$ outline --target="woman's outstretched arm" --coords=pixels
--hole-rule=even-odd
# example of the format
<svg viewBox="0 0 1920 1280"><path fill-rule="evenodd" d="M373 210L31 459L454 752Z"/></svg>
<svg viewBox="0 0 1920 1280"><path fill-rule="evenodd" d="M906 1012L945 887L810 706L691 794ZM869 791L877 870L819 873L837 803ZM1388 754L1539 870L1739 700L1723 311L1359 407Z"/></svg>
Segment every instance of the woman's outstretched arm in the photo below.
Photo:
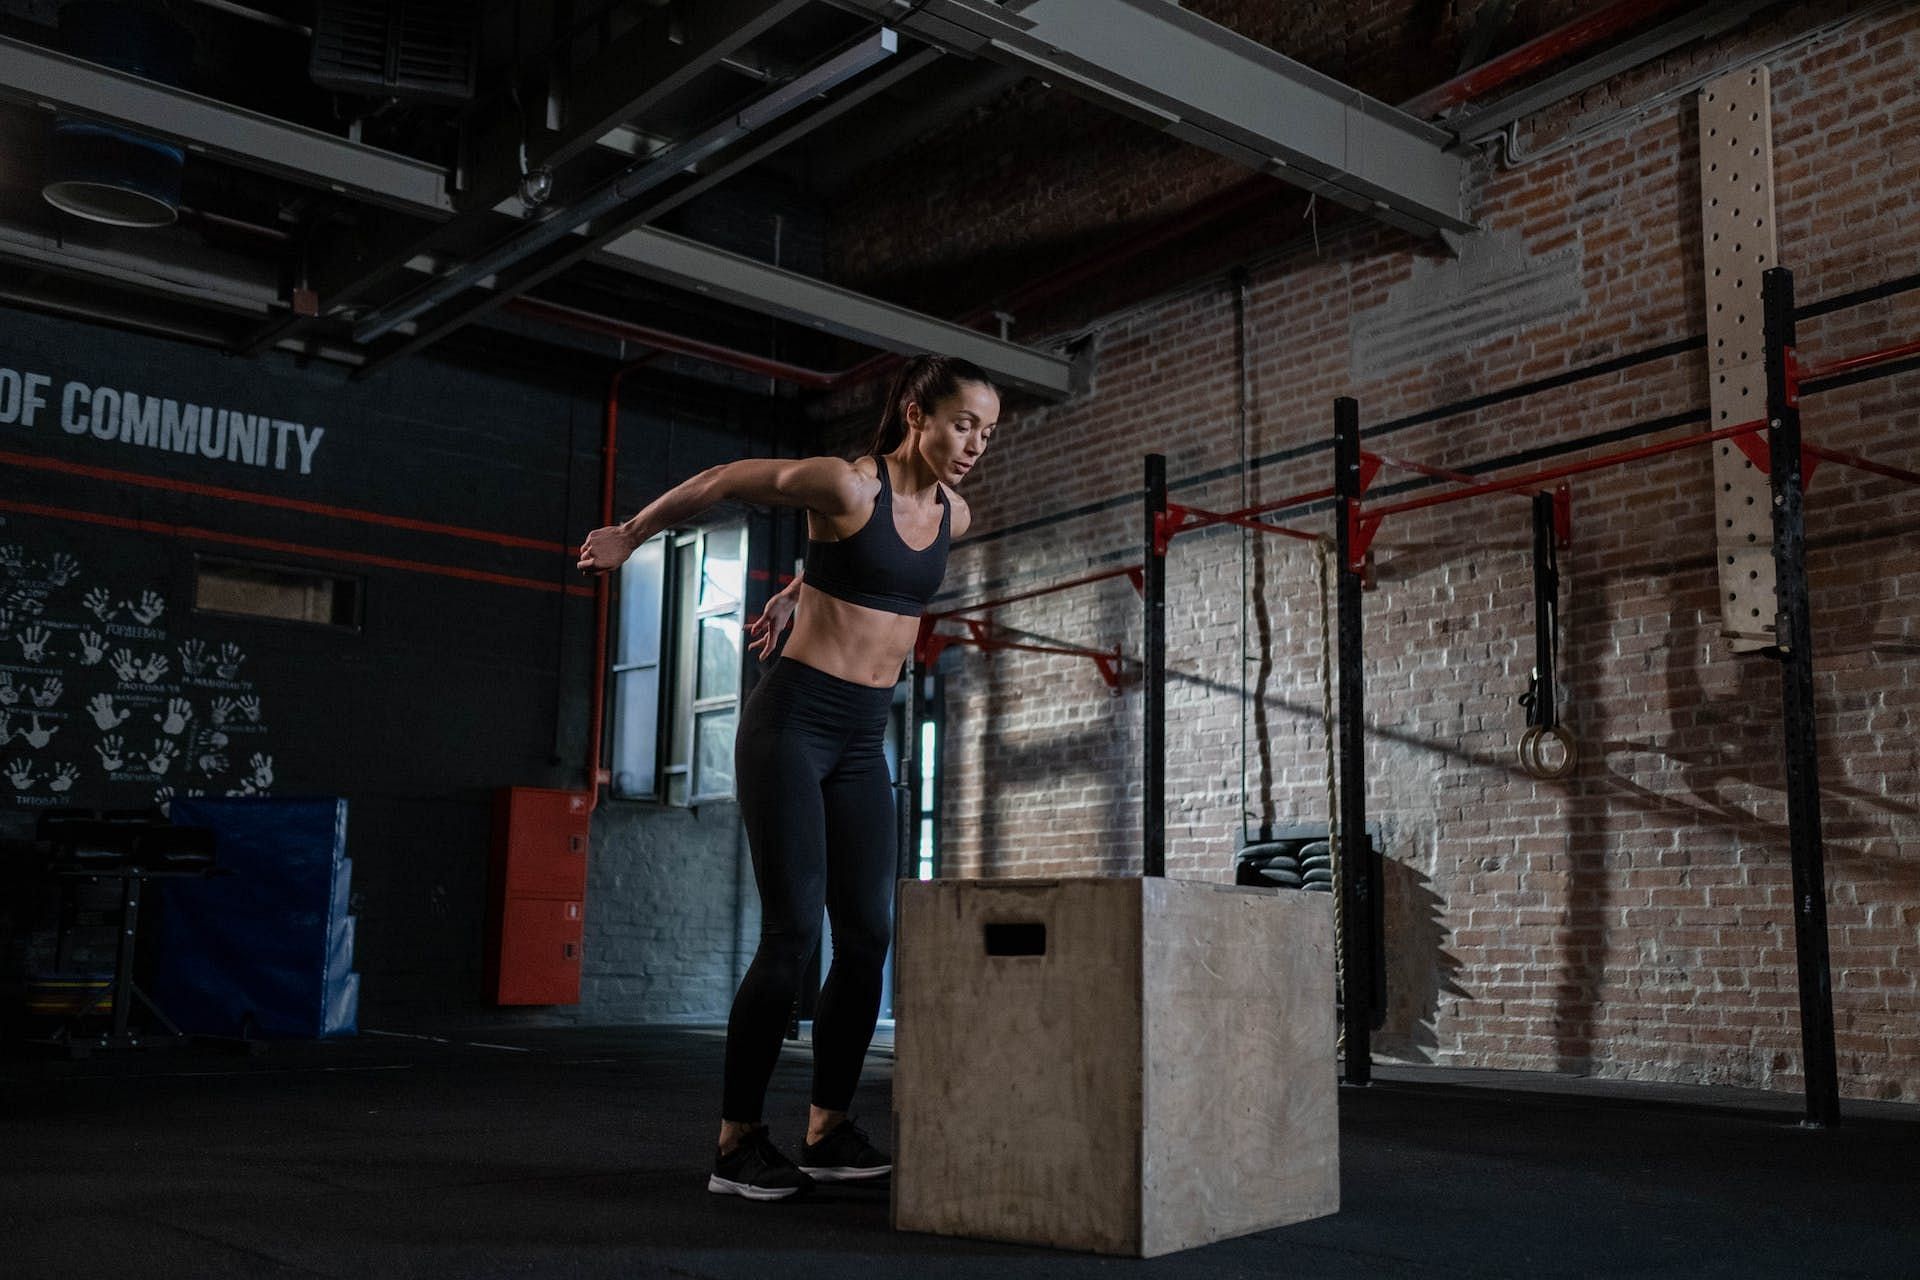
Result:
<svg viewBox="0 0 1920 1280"><path fill-rule="evenodd" d="M671 489L624 523L592 531L582 546L578 567L591 574L617 569L642 543L659 533L693 519L720 501L729 499L766 505L804 507L833 518L854 510L866 479L845 460L829 457L801 459L748 459L707 469Z"/></svg>

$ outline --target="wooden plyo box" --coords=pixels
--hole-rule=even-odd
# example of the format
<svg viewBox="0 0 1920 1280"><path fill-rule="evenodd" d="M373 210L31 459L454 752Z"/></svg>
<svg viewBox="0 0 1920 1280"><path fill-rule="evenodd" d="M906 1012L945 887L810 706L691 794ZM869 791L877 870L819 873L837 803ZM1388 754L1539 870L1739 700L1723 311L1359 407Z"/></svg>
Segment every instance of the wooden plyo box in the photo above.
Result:
<svg viewBox="0 0 1920 1280"><path fill-rule="evenodd" d="M898 901L893 1216L895 1228L1150 1257L1336 1212L1339 1195L1332 902L1329 895L1157 878L901 881Z"/></svg>

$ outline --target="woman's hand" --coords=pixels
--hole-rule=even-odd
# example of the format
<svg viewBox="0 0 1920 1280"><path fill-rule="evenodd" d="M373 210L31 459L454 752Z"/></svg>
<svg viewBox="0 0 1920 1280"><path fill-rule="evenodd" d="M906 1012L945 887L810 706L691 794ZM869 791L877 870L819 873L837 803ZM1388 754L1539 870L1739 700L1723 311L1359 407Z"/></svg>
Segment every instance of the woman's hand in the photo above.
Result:
<svg viewBox="0 0 1920 1280"><path fill-rule="evenodd" d="M592 574L605 573L618 568L627 560L644 540L627 531L626 527L617 525L594 530L587 537L582 546L578 566L582 571Z"/></svg>
<svg viewBox="0 0 1920 1280"><path fill-rule="evenodd" d="M763 661L770 657L777 646L781 635L786 631L797 608L800 579L796 578L789 586L771 598L761 614L749 621L746 630L749 651Z"/></svg>

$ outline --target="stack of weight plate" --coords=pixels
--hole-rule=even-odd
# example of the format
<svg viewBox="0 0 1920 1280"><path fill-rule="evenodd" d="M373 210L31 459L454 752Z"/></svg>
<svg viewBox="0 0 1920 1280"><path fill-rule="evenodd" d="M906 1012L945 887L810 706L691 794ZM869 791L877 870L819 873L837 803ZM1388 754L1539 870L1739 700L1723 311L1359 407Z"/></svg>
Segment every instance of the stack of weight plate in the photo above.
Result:
<svg viewBox="0 0 1920 1280"><path fill-rule="evenodd" d="M1243 885L1260 885L1294 889L1303 888L1304 881L1298 852L1302 843L1299 839L1251 844L1243 848L1236 857L1236 883Z"/></svg>
<svg viewBox="0 0 1920 1280"><path fill-rule="evenodd" d="M1326 839L1306 843L1300 848L1298 856L1302 889L1307 891L1331 893L1333 889L1332 858L1330 844Z"/></svg>

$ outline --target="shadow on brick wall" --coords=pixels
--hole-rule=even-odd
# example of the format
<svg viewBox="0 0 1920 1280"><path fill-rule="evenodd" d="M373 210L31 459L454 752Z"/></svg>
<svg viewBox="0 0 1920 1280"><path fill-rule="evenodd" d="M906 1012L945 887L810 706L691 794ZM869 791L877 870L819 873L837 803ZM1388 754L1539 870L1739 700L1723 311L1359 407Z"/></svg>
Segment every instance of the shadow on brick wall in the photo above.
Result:
<svg viewBox="0 0 1920 1280"><path fill-rule="evenodd" d="M1409 1061L1432 1062L1438 1045L1435 1030L1441 995L1468 996L1457 979L1462 962L1446 950L1442 897L1433 889L1430 877L1413 866L1389 858L1383 859L1387 1004L1384 1023L1372 1046L1382 1056Z"/></svg>

